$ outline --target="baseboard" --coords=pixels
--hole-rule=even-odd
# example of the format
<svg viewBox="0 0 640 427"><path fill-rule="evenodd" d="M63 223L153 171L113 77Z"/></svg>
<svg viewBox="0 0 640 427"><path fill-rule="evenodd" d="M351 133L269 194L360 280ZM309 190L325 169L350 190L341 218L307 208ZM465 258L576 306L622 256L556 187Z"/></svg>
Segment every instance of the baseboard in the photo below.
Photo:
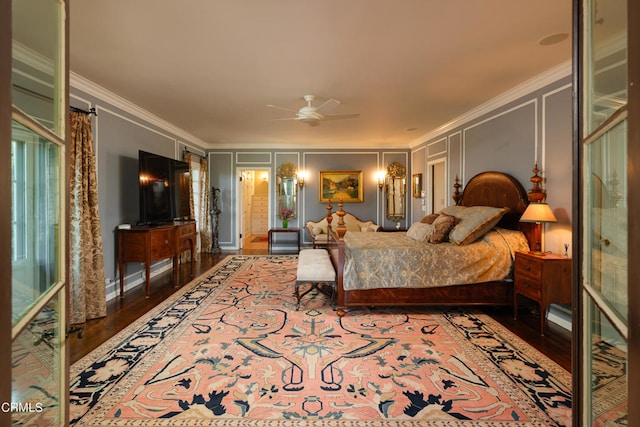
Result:
<svg viewBox="0 0 640 427"><path fill-rule="evenodd" d="M142 269L125 277L125 283L124 290L125 294L129 290L137 286L144 285L145 281L144 275L145 273L144 267ZM153 263L150 268L150 278L152 279L157 275L173 269L173 260L170 259L165 260ZM106 301L108 302L120 296L119 280L115 280L107 284L106 291Z"/></svg>
<svg viewBox="0 0 640 427"><path fill-rule="evenodd" d="M573 330L572 329L572 320L570 307L553 304L549 307L547 318L547 320L569 331Z"/></svg>

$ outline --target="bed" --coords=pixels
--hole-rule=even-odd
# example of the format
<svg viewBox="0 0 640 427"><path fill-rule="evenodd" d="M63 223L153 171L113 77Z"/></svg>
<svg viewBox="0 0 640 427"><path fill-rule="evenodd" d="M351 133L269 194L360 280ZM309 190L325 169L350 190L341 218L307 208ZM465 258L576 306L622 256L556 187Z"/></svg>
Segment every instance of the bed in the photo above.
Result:
<svg viewBox="0 0 640 427"><path fill-rule="evenodd" d="M459 250L465 251L477 243L489 247L499 245L511 239L519 240L513 235L520 235L522 242L509 246L507 258L512 258L514 250L527 250L534 238L533 224L520 223L519 219L529 203L528 195L521 184L510 175L499 172L484 172L472 177L461 194L457 182L453 197L457 206L504 208L504 213L494 228L468 247L461 248L451 243L429 244L422 242L418 244L408 238L405 233L346 233L346 228L339 223L330 224L328 228L331 237L328 247L336 271L337 291L336 307L338 315L343 316L348 307L369 306L430 306L511 305L513 301L511 271L511 259L500 261L502 273L493 272L489 275L482 271L475 278L472 273L459 275L454 262L470 256L478 257L472 264L492 264L496 258L482 258L482 254L471 255L455 252ZM407 269L407 263L414 262L417 267L427 265L427 271L439 262L429 258L438 256L449 265L437 275L426 273L424 269ZM422 284L424 276L434 276L432 283ZM359 261L368 258L375 259L368 267ZM336 213L339 217L345 213L342 203ZM368 268L378 268L377 272L366 274ZM479 253L484 250L470 249Z"/></svg>

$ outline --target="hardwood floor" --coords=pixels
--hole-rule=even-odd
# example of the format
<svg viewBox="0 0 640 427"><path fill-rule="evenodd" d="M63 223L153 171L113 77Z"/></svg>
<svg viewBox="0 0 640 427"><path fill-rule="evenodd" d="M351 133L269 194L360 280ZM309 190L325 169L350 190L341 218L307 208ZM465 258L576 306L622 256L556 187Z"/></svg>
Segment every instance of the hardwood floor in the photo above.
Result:
<svg viewBox="0 0 640 427"><path fill-rule="evenodd" d="M126 292L123 298L116 298L108 303L108 313L106 317L89 321L84 325L83 337L79 339L77 334L70 335L69 339L71 364L75 362L93 350L160 303L176 291L204 273L228 256L241 253L259 255L268 253L267 249L258 245L255 249L247 248L241 251L215 254L201 254L200 260L196 264L193 275L190 274L190 268L188 264L180 266L178 286L174 286L171 270L151 279L151 296L145 299L143 284ZM503 308L489 307L482 310L515 334L567 370L571 373L571 333L548 321L544 336L540 336L539 322L534 306L523 306L519 311L517 321L513 319L512 307Z"/></svg>

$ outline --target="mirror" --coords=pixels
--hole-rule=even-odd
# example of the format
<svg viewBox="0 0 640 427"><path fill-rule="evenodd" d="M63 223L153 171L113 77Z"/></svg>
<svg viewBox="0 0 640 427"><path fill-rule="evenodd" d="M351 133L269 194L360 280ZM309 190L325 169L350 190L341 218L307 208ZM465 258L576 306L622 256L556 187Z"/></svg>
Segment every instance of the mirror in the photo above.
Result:
<svg viewBox="0 0 640 427"><path fill-rule="evenodd" d="M292 213L287 218L296 218L297 186L297 168L291 163L285 163L277 168L276 182L278 198L278 215L281 216L284 210L288 210Z"/></svg>
<svg viewBox="0 0 640 427"><path fill-rule="evenodd" d="M406 196L406 168L396 161L387 167L386 200L386 218L392 221L398 222L405 218L405 214L406 208L405 204Z"/></svg>

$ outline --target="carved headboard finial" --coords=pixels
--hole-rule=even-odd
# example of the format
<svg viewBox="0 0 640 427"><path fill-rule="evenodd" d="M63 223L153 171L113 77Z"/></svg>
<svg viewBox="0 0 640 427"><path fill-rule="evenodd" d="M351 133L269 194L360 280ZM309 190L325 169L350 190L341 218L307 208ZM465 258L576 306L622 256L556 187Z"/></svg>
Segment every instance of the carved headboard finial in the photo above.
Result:
<svg viewBox="0 0 640 427"><path fill-rule="evenodd" d="M338 217L338 224L336 228L336 230L341 240L343 238L346 233L346 225L344 221L344 216L346 215L346 211L343 208L344 204L342 200L341 198L338 205L339 209L335 212Z"/></svg>
<svg viewBox="0 0 640 427"><path fill-rule="evenodd" d="M454 186L454 192L452 196L453 199L456 205L460 205L459 204L462 198L462 194L459 189L463 186L460 184L459 177L456 175Z"/></svg>
<svg viewBox="0 0 640 427"><path fill-rule="evenodd" d="M326 206L327 212L326 218L329 226L330 226L333 219L332 212L332 207L331 202L329 199L329 204Z"/></svg>
<svg viewBox="0 0 640 427"><path fill-rule="evenodd" d="M546 192L542 189L540 185L543 180L544 179L538 175L540 171L536 162L533 169L534 175L529 179L533 184L533 186L528 194L528 198L530 202L541 203L545 201L546 197Z"/></svg>

